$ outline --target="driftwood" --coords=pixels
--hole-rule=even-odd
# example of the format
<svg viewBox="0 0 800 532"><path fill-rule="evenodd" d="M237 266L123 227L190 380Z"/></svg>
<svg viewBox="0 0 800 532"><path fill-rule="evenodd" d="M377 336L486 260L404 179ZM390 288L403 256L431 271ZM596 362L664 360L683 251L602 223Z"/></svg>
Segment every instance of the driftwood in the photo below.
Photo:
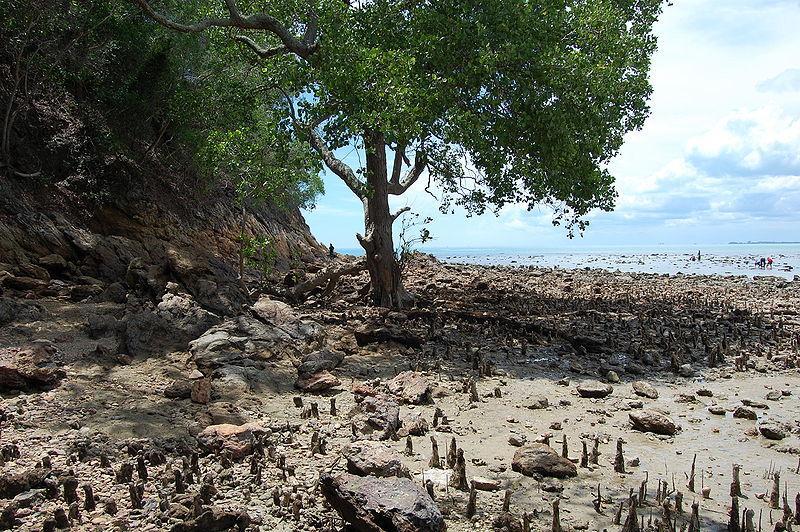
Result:
<svg viewBox="0 0 800 532"><path fill-rule="evenodd" d="M290 289L289 295L292 299L301 300L305 298L308 293L320 287L325 286L322 292L322 297L326 297L332 293L341 277L352 275L359 273L366 270L366 261L362 259L354 263L340 264L330 266L320 271L317 275L310 279L299 283Z"/></svg>

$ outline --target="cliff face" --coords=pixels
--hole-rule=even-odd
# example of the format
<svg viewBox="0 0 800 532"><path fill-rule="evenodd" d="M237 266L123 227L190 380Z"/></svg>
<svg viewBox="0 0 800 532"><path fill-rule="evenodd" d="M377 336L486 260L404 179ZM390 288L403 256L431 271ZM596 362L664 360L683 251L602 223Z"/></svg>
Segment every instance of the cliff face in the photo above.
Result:
<svg viewBox="0 0 800 532"><path fill-rule="evenodd" d="M204 307L223 314L232 313L244 300L244 295L237 281L239 238L242 228L249 236L266 236L272 241L276 251L275 268L284 269L313 261L325 251L313 237L298 210L279 210L265 205L247 208L243 216L231 190L221 184L199 192L192 183L169 181L154 175L153 170L118 161L106 167L101 198L91 193L70 188L67 180L43 180L1 177L0 182L0 268L15 275L48 282L52 279L73 282L89 277L108 283L125 282L131 268L149 271L149 277L163 284L170 280L180 283Z"/></svg>

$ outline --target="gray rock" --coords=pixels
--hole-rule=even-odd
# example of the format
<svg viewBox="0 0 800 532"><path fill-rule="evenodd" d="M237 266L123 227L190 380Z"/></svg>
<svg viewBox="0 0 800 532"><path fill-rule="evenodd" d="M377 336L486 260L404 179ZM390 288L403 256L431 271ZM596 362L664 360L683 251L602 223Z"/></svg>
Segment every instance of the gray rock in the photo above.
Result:
<svg viewBox="0 0 800 532"><path fill-rule="evenodd" d="M300 365L297 369L299 375L311 375L319 372L325 370L329 371L334 369L340 365L344 359L344 353L337 351L326 349L311 352L303 357Z"/></svg>
<svg viewBox="0 0 800 532"><path fill-rule="evenodd" d="M727 410L723 407L719 405L710 405L707 410L712 414L717 415L725 415Z"/></svg>
<svg viewBox="0 0 800 532"><path fill-rule="evenodd" d="M590 398L603 398L613 394L613 387L608 384L595 381L587 381L577 386L577 392L581 397Z"/></svg>
<svg viewBox="0 0 800 532"><path fill-rule="evenodd" d="M753 410L745 406L739 405L741 406L737 406L733 412L733 417L736 418L746 419L753 420L757 420L758 418L757 413Z"/></svg>
<svg viewBox="0 0 800 532"><path fill-rule="evenodd" d="M659 396L657 389L648 382L639 380L632 383L632 386L635 394L642 397L653 399L657 399Z"/></svg>
<svg viewBox="0 0 800 532"><path fill-rule="evenodd" d="M398 403L391 397L379 394L375 396L364 396L351 411L349 416L359 432L370 439L387 440L399 431L399 416L400 408Z"/></svg>
<svg viewBox="0 0 800 532"><path fill-rule="evenodd" d="M785 426L781 423L777 421L769 419L766 419L758 424L758 429L762 436L771 440L782 440L787 436L788 432Z"/></svg>
<svg viewBox="0 0 800 532"><path fill-rule="evenodd" d="M668 416L660 412L653 410L640 410L629 413L629 418L634 429L644 432L649 432L664 435L673 435L677 433L678 428L672 419Z"/></svg>
<svg viewBox="0 0 800 532"><path fill-rule="evenodd" d="M569 460L562 457L555 451L547 445L539 443L535 443L519 448L516 452L512 460L512 470L527 476L533 476L536 474L549 477L562 478L577 477L577 467Z"/></svg>
<svg viewBox="0 0 800 532"><path fill-rule="evenodd" d="M379 532L389 530L395 532L442 532L446 530L444 518L435 503L421 486L409 479L392 477L382 478L369 476L361 477L345 473L334 477L328 474L321 475L319 482L323 494L328 502L342 517L345 521L361 532Z"/></svg>
<svg viewBox="0 0 800 532"><path fill-rule="evenodd" d="M535 410L548 408L549 402L548 398L544 396L539 395L531 398L527 408Z"/></svg>
<svg viewBox="0 0 800 532"><path fill-rule="evenodd" d="M60 354L53 344L43 341L33 343L25 347L16 347L0 348L0 391L49 389L57 386L66 375L59 362Z"/></svg>
<svg viewBox="0 0 800 532"><path fill-rule="evenodd" d="M373 475L379 477L399 477L412 478L408 470L403 464L400 456L383 442L366 440L353 443L345 447L343 454L347 461L347 469L349 473L361 476Z"/></svg>

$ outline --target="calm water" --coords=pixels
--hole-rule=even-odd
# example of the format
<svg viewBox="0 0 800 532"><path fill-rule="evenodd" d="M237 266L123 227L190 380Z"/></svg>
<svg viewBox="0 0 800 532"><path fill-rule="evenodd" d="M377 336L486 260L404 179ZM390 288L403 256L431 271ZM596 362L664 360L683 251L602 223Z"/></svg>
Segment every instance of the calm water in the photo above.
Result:
<svg viewBox="0 0 800 532"><path fill-rule="evenodd" d="M800 272L800 244L729 244L708 246L670 246L664 245L642 246L593 246L527 249L497 248L423 248L422 251L429 253L446 262L488 265L504 265L554 267L569 269L590 267L616 271L674 274L680 273L691 274L744 275L748 276L771 275L791 279ZM755 260L772 256L774 262L772 270L755 267ZM363 254L361 249L342 249L344 253ZM691 260L700 250L701 261Z"/></svg>

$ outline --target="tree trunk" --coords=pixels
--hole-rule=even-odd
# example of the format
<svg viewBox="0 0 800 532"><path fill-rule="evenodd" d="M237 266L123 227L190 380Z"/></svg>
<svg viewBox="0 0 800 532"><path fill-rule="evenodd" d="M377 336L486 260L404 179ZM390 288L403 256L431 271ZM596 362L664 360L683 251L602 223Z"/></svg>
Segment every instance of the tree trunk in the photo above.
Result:
<svg viewBox="0 0 800 532"><path fill-rule="evenodd" d="M373 304L385 307L399 308L401 304L402 285L400 268L394 253L392 226L394 220L389 210L388 197L388 179L385 141L382 134L368 130L365 135L367 182L370 190L364 200L365 232L363 237L359 236L359 241L365 251L367 268L370 275Z"/></svg>

